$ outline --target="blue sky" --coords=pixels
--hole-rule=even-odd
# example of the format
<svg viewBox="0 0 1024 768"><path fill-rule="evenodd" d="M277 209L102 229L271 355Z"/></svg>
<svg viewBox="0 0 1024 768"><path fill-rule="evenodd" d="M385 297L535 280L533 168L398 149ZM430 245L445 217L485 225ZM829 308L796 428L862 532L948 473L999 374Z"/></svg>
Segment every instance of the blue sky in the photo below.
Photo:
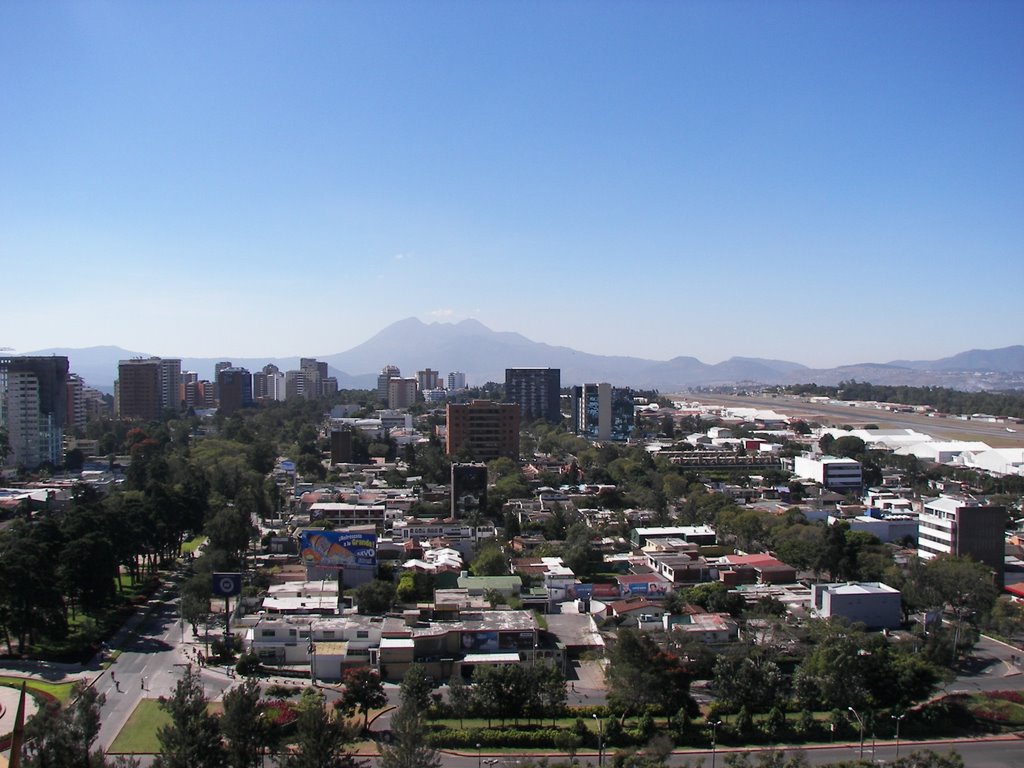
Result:
<svg viewBox="0 0 1024 768"><path fill-rule="evenodd" d="M0 252L6 290L0 310L0 344L20 351L111 344L167 356L323 355L348 349L404 316L452 322L472 316L492 328L591 352L665 359L689 354L711 363L736 355L782 358L817 365L939 356L1024 342L1024 2L312 2L42 3L8 0L0 4Z"/></svg>

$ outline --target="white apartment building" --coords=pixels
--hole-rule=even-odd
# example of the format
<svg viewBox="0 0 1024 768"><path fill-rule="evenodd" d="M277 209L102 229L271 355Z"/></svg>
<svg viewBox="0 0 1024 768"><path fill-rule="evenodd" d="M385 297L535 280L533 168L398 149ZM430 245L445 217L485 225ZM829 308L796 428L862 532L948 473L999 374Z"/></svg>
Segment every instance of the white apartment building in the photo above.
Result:
<svg viewBox="0 0 1024 768"><path fill-rule="evenodd" d="M246 631L244 642L246 649L257 654L264 664L295 665L309 665L312 659L316 679L340 680L341 669L346 666L376 666L383 624L383 618L357 615L351 616L326 618L306 616L263 616Z"/></svg>
<svg viewBox="0 0 1024 768"><path fill-rule="evenodd" d="M923 511L918 517L918 557L925 561L941 555L968 556L987 565L995 571L998 583L1002 584L1004 568L1006 508L996 506L983 506L976 500L969 497L941 496L924 503Z"/></svg>
<svg viewBox="0 0 1024 768"><path fill-rule="evenodd" d="M493 538L497 535L495 526L491 524L476 526L467 525L462 522L426 521L412 518L393 521L391 531L393 535L404 540L416 540L420 541L441 537L448 539L454 544L461 542L475 543L482 539Z"/></svg>
<svg viewBox="0 0 1024 768"><path fill-rule="evenodd" d="M838 492L859 491L863 485L862 468L859 462L851 458L844 458L828 456L823 456L819 458L803 457L796 457L793 461L793 472L799 477L812 480L824 487Z"/></svg>

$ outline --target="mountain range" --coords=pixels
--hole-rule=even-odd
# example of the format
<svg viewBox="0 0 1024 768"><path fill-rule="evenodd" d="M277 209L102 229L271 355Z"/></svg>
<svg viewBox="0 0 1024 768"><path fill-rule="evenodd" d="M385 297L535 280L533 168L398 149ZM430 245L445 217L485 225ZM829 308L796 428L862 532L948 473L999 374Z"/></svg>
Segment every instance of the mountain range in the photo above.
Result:
<svg viewBox="0 0 1024 768"><path fill-rule="evenodd" d="M469 384L504 380L504 368L534 366L560 368L563 386L588 382L603 382L667 392L701 386L807 383L832 384L851 379L879 384L931 385L970 390L1024 388L1024 344L990 350L976 349L938 360L899 360L886 363L863 363L818 370L790 361L743 357L735 357L713 365L685 355L662 361L623 356L604 356L537 342L513 332L495 332L474 319L453 323L425 323L413 317L390 324L368 340L344 352L317 356L318 360L328 363L330 373L338 378L340 388L375 388L377 374L385 364L398 365L405 377L429 366L444 375L451 371L464 371ZM55 348L26 353L32 355L63 355L69 358L71 369L92 386L106 390L113 386L119 360L150 355L113 346L82 348ZM182 369L198 371L200 378L211 379L216 361L230 360L234 365L256 370L271 362L283 371L298 368L299 357L265 358L182 358Z"/></svg>

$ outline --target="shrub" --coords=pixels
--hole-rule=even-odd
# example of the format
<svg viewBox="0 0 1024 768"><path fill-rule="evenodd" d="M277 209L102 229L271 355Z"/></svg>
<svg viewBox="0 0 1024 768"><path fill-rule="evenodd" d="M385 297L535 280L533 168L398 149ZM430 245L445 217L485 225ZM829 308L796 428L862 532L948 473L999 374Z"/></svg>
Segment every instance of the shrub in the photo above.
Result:
<svg viewBox="0 0 1024 768"><path fill-rule="evenodd" d="M290 686L278 684L272 684L265 689L268 696L274 699L278 699L289 698L298 695L301 690L299 686Z"/></svg>
<svg viewBox="0 0 1024 768"><path fill-rule="evenodd" d="M567 732L557 728L512 728L490 729L459 729L443 727L432 727L425 738L431 747L475 747L478 743L483 747L540 748L554 748L560 733Z"/></svg>
<svg viewBox="0 0 1024 768"><path fill-rule="evenodd" d="M1024 705L1024 694L1018 691L996 691L988 694L989 697L1005 700L1017 704Z"/></svg>

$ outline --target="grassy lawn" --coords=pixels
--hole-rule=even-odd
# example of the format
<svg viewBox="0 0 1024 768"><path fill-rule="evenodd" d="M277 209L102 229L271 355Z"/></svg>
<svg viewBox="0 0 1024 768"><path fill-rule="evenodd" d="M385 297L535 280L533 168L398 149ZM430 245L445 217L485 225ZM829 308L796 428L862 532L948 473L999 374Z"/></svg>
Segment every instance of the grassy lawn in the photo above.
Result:
<svg viewBox="0 0 1024 768"><path fill-rule="evenodd" d="M160 748L157 732L160 727L170 723L170 716L160 708L159 703L156 699L141 699L125 725L112 743L108 752L112 754L150 754L157 753ZM370 740L357 741L354 747L363 752L375 752L375 743ZM207 709L211 714L220 715L224 711L221 703L210 703ZM359 724L363 723L362 718L358 718Z"/></svg>
<svg viewBox="0 0 1024 768"><path fill-rule="evenodd" d="M126 723L111 745L109 753L157 753L160 748L157 732L160 727L170 723L170 716L160 708L158 699L141 699ZM219 716L223 711L222 703L208 703L207 711Z"/></svg>
<svg viewBox="0 0 1024 768"><path fill-rule="evenodd" d="M192 539L183 543L181 549L181 554L187 554L195 552L206 540L206 536L199 535Z"/></svg>
<svg viewBox="0 0 1024 768"><path fill-rule="evenodd" d="M27 679L18 677L0 676L0 685L21 689L20 688L23 681L27 682L27 689L39 691L53 696L63 705L70 698L74 683L52 683L31 679Z"/></svg>
<svg viewBox="0 0 1024 768"><path fill-rule="evenodd" d="M141 699L127 722L110 746L109 753L155 753L159 751L160 747L157 737L157 730L162 726L170 722L170 716L160 709L158 700L152 699Z"/></svg>
<svg viewBox="0 0 1024 768"><path fill-rule="evenodd" d="M980 693L969 696L967 700L967 706L972 715L978 718L1007 727L1018 727L1024 724L1024 704L1004 699L997 693Z"/></svg>

